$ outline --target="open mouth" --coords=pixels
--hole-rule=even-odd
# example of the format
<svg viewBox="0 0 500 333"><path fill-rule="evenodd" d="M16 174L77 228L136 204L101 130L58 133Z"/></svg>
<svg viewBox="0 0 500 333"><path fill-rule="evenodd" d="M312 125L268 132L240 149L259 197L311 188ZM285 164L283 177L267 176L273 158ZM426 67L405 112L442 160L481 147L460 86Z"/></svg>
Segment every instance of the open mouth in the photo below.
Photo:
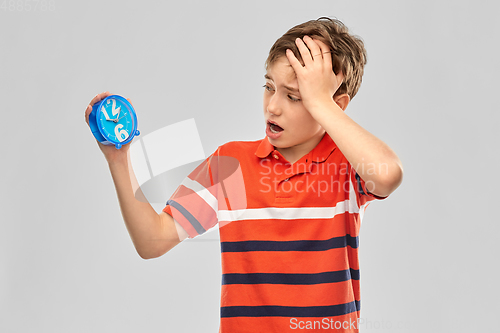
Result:
<svg viewBox="0 0 500 333"><path fill-rule="evenodd" d="M284 129L280 127L280 126L275 123L268 121L270 131L275 134L282 132Z"/></svg>

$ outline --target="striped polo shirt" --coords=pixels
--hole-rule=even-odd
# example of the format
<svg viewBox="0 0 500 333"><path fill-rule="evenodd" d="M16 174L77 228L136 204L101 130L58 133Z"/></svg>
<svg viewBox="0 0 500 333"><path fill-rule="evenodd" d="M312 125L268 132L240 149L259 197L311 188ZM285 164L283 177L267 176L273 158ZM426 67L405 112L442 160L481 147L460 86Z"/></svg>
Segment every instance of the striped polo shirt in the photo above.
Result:
<svg viewBox="0 0 500 333"><path fill-rule="evenodd" d="M309 332L358 332L357 321L360 315L360 281L358 251L358 236L363 213L371 200L383 199L368 192L364 183L329 136L325 134L319 144L310 152L292 165L266 139L250 142L230 142L221 146L186 178L169 200L164 210L172 216L192 238L202 234L212 227L219 227L221 247L222 281L220 332L290 332L305 329Z"/></svg>

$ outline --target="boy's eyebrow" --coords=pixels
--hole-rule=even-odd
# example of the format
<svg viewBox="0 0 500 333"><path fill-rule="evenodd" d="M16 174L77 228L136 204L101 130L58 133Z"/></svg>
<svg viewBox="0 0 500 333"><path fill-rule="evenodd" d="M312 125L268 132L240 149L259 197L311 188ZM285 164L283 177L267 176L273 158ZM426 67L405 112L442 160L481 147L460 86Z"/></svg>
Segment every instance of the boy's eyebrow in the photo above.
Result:
<svg viewBox="0 0 500 333"><path fill-rule="evenodd" d="M285 85L283 85L284 88L292 92L299 93L299 90L295 88L290 87ZM268 74L265 74L264 77L269 80L274 81Z"/></svg>

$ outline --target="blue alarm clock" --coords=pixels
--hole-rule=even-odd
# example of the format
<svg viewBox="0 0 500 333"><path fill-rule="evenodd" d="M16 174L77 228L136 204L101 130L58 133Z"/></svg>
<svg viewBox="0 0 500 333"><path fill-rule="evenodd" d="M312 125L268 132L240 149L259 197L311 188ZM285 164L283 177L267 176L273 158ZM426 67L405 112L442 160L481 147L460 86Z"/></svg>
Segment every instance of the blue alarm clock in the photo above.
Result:
<svg viewBox="0 0 500 333"><path fill-rule="evenodd" d="M125 144L131 141L134 137L141 133L137 130L137 117L134 109L130 103L124 98L118 95L110 95L94 105L89 116L89 125L94 136L98 141L105 145L114 145L118 150Z"/></svg>

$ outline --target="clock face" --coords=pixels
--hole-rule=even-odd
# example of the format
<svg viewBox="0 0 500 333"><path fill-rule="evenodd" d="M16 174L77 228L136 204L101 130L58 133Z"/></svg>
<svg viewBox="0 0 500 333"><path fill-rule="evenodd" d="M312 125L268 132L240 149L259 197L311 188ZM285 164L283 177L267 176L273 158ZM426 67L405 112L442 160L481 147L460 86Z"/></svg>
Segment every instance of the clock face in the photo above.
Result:
<svg viewBox="0 0 500 333"><path fill-rule="evenodd" d="M128 139L135 130L135 115L133 109L127 101L119 96L111 96L102 102L100 107L100 111L97 116L97 122L102 134L109 142L116 143L120 143Z"/></svg>

